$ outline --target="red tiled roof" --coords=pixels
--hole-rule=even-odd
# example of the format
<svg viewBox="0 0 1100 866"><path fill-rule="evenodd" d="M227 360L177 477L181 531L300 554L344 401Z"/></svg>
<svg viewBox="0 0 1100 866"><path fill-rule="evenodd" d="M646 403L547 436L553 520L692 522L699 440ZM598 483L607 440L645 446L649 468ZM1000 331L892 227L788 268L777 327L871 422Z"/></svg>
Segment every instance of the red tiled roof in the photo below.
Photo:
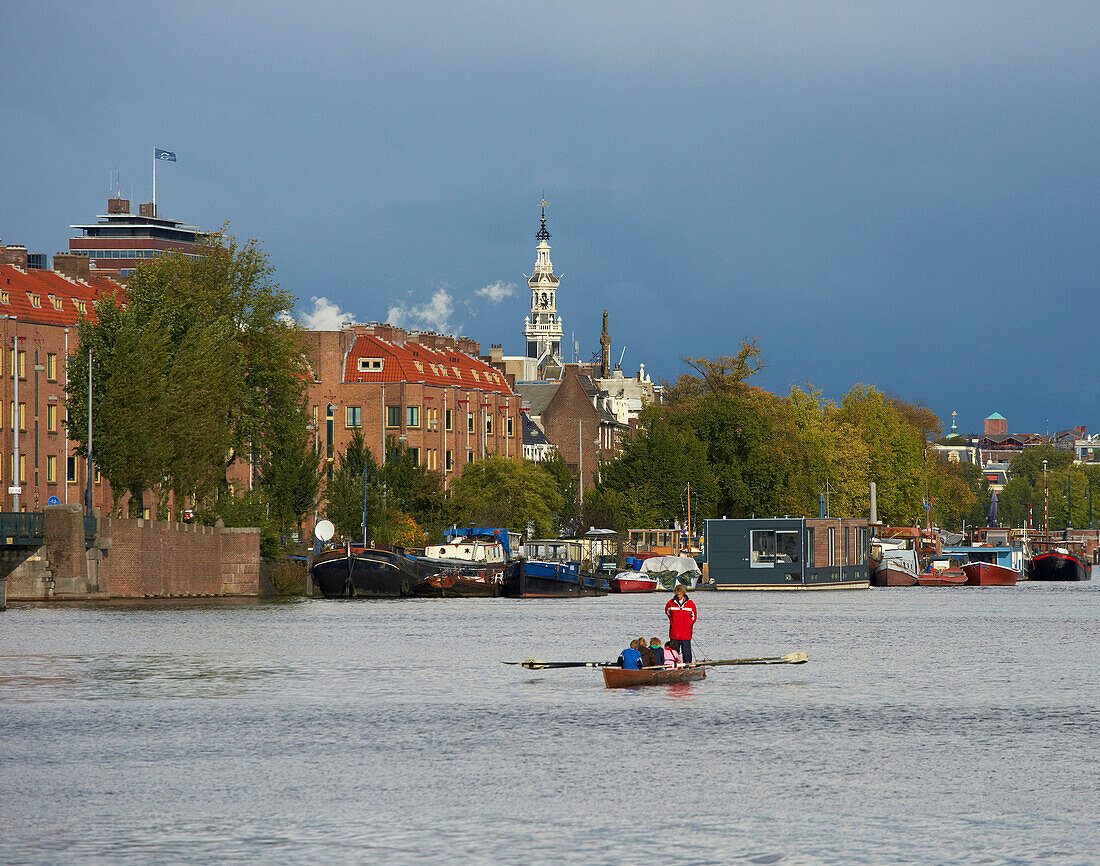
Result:
<svg viewBox="0 0 1100 866"><path fill-rule="evenodd" d="M75 326L84 315L94 320L94 303L121 290L122 286L107 277L93 275L87 281L70 278L53 271L30 269L24 270L14 265L0 265L0 315L7 315L23 321L63 326ZM77 301L84 303L84 313L78 306Z"/></svg>
<svg viewBox="0 0 1100 866"><path fill-rule="evenodd" d="M344 382L423 382L427 384L513 395L505 377L483 361L461 352L428 348L415 342L396 343L369 335L357 335L355 340L345 359ZM359 359L374 359L382 361L382 369L372 368L360 369Z"/></svg>

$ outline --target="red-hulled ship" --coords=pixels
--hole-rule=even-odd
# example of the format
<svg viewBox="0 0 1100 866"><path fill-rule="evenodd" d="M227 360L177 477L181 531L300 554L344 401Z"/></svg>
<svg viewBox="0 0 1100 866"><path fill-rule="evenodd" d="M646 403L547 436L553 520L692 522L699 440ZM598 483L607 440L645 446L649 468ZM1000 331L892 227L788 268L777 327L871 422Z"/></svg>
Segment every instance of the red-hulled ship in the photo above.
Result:
<svg viewBox="0 0 1100 866"><path fill-rule="evenodd" d="M1080 581L1089 580L1091 576L1089 566L1083 557L1072 553L1064 549L1056 548L1051 550L1035 555L1031 562L1029 576L1031 580L1040 581Z"/></svg>
<svg viewBox="0 0 1100 866"><path fill-rule="evenodd" d="M966 577L966 584L973 586L1015 586L1020 574L1012 568L988 562L972 561L962 566L962 570Z"/></svg>
<svg viewBox="0 0 1100 866"><path fill-rule="evenodd" d="M943 587L948 586L961 586L967 584L967 577L963 570L955 567L948 567L935 570L917 576L917 583L921 586Z"/></svg>

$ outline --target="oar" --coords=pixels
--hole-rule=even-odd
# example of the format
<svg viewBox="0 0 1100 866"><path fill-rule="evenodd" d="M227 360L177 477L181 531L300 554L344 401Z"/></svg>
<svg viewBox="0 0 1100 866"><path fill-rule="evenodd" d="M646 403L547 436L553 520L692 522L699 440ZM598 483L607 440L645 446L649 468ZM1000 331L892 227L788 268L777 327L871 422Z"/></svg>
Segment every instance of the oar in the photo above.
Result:
<svg viewBox="0 0 1100 866"><path fill-rule="evenodd" d="M529 659L521 662L502 662L508 665L520 665L528 669L534 670L587 667L592 668L616 666L618 662L549 662L533 659Z"/></svg>
<svg viewBox="0 0 1100 866"><path fill-rule="evenodd" d="M685 667L694 667L728 665L784 664L800 664L808 662L808 654L804 652L795 652L779 657L746 658L742 659L707 660L685 664Z"/></svg>

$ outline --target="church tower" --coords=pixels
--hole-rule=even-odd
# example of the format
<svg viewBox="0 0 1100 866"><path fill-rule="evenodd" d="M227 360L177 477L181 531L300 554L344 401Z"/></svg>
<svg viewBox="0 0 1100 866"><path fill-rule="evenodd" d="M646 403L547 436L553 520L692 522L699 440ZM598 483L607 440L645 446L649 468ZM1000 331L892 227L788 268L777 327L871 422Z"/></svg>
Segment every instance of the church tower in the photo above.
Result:
<svg viewBox="0 0 1100 866"><path fill-rule="evenodd" d="M561 278L554 274L550 256L549 233L546 227L545 207L550 203L542 200L541 226L536 236L538 243L536 250L537 256L534 272L528 281L531 292L531 311L525 322L526 358L541 361L540 365L552 360L561 364L562 319L557 315L556 294Z"/></svg>

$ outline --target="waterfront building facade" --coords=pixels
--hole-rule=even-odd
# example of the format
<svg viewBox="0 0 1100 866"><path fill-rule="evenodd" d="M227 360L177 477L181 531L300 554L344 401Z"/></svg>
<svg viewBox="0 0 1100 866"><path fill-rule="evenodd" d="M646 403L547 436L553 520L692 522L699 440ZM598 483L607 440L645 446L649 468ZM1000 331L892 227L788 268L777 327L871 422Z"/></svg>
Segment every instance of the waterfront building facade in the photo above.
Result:
<svg viewBox="0 0 1100 866"><path fill-rule="evenodd" d="M28 267L25 247L0 247L0 449L0 510L14 511L13 487L20 487L20 511L41 511L55 496L59 503L83 503L87 483L86 460L75 453L76 444L68 439L66 420L67 359L79 348L78 326L82 317L94 318L94 303L121 291L122 286L105 275L89 273L84 258L84 276ZM97 473L93 481L93 506L108 509L113 501L109 483ZM15 460L16 426L18 430L19 458ZM14 395L18 378L18 402Z"/></svg>
<svg viewBox="0 0 1100 866"><path fill-rule="evenodd" d="M338 457L358 431L379 464L387 460L387 442L407 446L417 464L442 474L445 490L461 472L464 466L490 456L523 457L520 402L503 374L479 358L479 343L466 338L406 330L385 324L347 324L338 331L308 331L304 334L312 377L308 397L316 450L325 454L330 474Z"/></svg>

